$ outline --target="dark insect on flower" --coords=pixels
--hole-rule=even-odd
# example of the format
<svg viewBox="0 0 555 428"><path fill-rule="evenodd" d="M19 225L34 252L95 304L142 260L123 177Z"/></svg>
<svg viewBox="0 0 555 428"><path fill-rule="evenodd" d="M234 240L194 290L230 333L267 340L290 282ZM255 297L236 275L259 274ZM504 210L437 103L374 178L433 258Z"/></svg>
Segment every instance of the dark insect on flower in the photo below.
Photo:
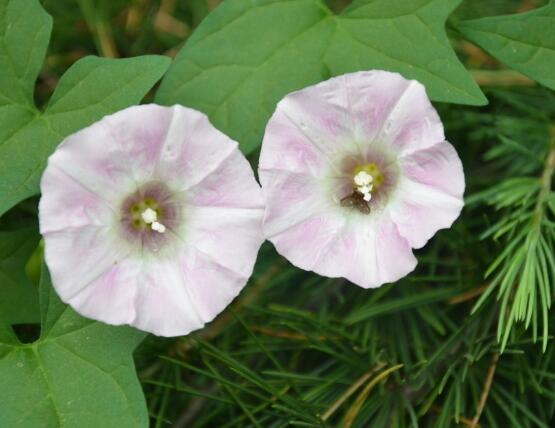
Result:
<svg viewBox="0 0 555 428"><path fill-rule="evenodd" d="M371 210L368 202L364 200L364 196L360 193L355 191L352 194L345 197L340 200L341 207L352 208L357 210L363 214L369 214Z"/></svg>

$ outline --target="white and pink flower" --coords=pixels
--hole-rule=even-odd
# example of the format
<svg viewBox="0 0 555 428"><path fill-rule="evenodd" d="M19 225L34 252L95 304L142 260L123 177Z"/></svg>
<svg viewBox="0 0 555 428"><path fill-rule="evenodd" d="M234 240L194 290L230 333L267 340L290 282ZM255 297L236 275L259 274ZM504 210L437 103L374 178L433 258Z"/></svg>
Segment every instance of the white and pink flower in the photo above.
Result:
<svg viewBox="0 0 555 428"><path fill-rule="evenodd" d="M453 146L445 141L443 126L421 83L407 80L397 73L381 71L369 71L343 75L290 94L281 100L267 126L260 159L259 174L266 205L263 227L265 234L279 252L297 266L330 277L343 277L365 288L374 287L397 280L413 270L417 262L412 249L422 247L440 229L450 227L463 208L464 176L461 162Z"/></svg>
<svg viewBox="0 0 555 428"><path fill-rule="evenodd" d="M39 209L40 229L45 241L45 256L57 294L78 312L85 316L115 325L126 324L163 336L183 335L201 327L222 311L241 290L250 276L263 238L261 227L263 212L263 199L251 167L238 149L238 145L212 126L204 114L181 106L168 107L144 105L126 109L110 116L66 138L49 159L41 184L42 196Z"/></svg>

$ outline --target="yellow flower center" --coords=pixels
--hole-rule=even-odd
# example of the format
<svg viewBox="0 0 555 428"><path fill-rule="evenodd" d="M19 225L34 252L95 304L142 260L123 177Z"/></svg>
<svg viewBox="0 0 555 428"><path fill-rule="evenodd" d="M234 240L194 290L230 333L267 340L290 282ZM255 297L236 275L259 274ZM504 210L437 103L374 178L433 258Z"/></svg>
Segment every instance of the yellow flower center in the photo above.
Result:
<svg viewBox="0 0 555 428"><path fill-rule="evenodd" d="M161 214L161 208L157 202L157 201L152 198L148 197L143 200L132 205L131 210L131 217L133 226L137 229L142 229L149 228L160 233L164 233L166 228L163 224L158 221L159 217Z"/></svg>
<svg viewBox="0 0 555 428"><path fill-rule="evenodd" d="M378 187L384 182L384 177L379 168L377 164L372 162L358 166L354 169L353 174L353 180L359 173L364 172L372 177L372 183L374 188Z"/></svg>

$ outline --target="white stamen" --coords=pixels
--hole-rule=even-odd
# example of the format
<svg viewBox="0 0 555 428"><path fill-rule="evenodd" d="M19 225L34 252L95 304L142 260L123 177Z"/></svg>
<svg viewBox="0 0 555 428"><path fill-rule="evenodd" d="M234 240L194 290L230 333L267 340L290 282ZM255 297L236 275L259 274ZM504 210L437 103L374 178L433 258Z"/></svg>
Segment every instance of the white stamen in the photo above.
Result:
<svg viewBox="0 0 555 428"><path fill-rule="evenodd" d="M160 224L157 220L158 216L156 211L151 208L146 208L141 215L142 218L145 223L150 225L151 229L160 233L164 233L166 231L166 227L161 223Z"/></svg>
<svg viewBox="0 0 555 428"><path fill-rule="evenodd" d="M356 189L361 193L364 194L370 193L373 188L373 185L368 185L370 186L361 186Z"/></svg>
<svg viewBox="0 0 555 428"><path fill-rule="evenodd" d="M366 186L372 183L373 179L372 175L369 174L365 171L359 171L354 177L354 181L357 186Z"/></svg>
<svg viewBox="0 0 555 428"><path fill-rule="evenodd" d="M160 233L164 233L166 231L166 227L162 224L156 221L151 224L151 228L156 231Z"/></svg>
<svg viewBox="0 0 555 428"><path fill-rule="evenodd" d="M157 218L157 212L151 208L146 208L141 215L142 218L145 223L150 224L156 222Z"/></svg>

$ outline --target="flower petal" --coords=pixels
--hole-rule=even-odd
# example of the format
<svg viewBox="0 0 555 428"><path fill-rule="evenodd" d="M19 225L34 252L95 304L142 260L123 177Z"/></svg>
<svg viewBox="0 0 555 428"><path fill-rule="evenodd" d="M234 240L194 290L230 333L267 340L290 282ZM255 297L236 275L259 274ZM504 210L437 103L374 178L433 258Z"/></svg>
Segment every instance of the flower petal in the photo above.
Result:
<svg viewBox="0 0 555 428"><path fill-rule="evenodd" d="M380 96L373 99L369 98L363 100L370 104L378 102L387 105L387 113L380 117L381 125L379 132L375 135L373 140L377 143L386 144L393 150L402 155L427 148L445 140L443 125L440 118L430 101L422 84L414 80L406 81L401 75L394 73L387 73L387 80L405 81L405 85L400 84L393 90L384 88ZM378 79L380 83L386 80L384 75Z"/></svg>
<svg viewBox="0 0 555 428"><path fill-rule="evenodd" d="M194 307L200 319L205 323L209 322L215 318L221 311L225 309L240 292L247 282L248 278L228 269L212 256L191 248L181 259L181 272L183 277L183 281L186 285L188 293L194 303Z"/></svg>
<svg viewBox="0 0 555 428"><path fill-rule="evenodd" d="M386 217L368 216L342 208L331 197L337 184L329 181L326 187L321 180L311 176L275 170L262 170L260 174L264 194L267 202L264 223L264 233L280 253L296 266L330 277L344 277L365 288L378 286L388 282L392 282L407 274L414 269L416 262L406 239L402 238L394 224Z"/></svg>
<svg viewBox="0 0 555 428"><path fill-rule="evenodd" d="M260 160L260 169L280 169L319 177L339 172L338 164L344 156L363 154L371 147L376 145L400 152L409 152L422 149L444 140L443 126L438 115L428 99L425 89L420 83L404 79L400 74L382 71L364 71L340 76L290 94L280 101L266 128Z"/></svg>
<svg viewBox="0 0 555 428"><path fill-rule="evenodd" d="M329 277L343 277L364 288L371 288L395 281L411 272L416 267L416 260L406 239L401 237L395 225L388 219L373 219L355 212L347 218L337 215L330 215L324 212L314 216L288 229L282 233L270 238L277 251L298 267Z"/></svg>
<svg viewBox="0 0 555 428"><path fill-rule="evenodd" d="M184 232L183 240L200 252L207 254L221 265L241 277L248 278L252 273L258 250L264 239L262 233L262 209L207 207L196 207L190 206L187 222L187 227Z"/></svg>
<svg viewBox="0 0 555 428"><path fill-rule="evenodd" d="M39 205L41 234L61 230L93 225L101 227L110 223L116 209L98 193L92 191L72 177L68 175L54 163L50 163L49 167L42 177L41 186L43 194Z"/></svg>
<svg viewBox="0 0 555 428"><path fill-rule="evenodd" d="M219 162L216 169L212 171L186 191L188 203L197 206L229 208L237 208L254 209L262 213L264 209L264 202L260 186L255 179L251 166L238 149L238 147L235 142L227 156Z"/></svg>
<svg viewBox="0 0 555 428"><path fill-rule="evenodd" d="M152 104L133 106L106 117L101 121L108 129L115 142L109 153L100 153L96 156L104 157L105 162L109 162L113 169L125 168L126 174L132 177L135 183L141 183L152 178L166 140L168 135L176 125L175 124L180 118L178 112L185 108L178 106L170 108ZM99 152L97 144L95 151Z"/></svg>
<svg viewBox="0 0 555 428"><path fill-rule="evenodd" d="M143 263L142 274L137 280L137 296L134 302L136 317L129 323L140 329L151 332L157 335L170 337L174 336L185 335L202 327L206 321L201 315L197 300L189 290L195 278L190 278L184 269L180 256L161 260L153 258ZM213 289L211 284L205 283L202 285Z"/></svg>
<svg viewBox="0 0 555 428"><path fill-rule="evenodd" d="M391 215L400 232L409 242L413 248L420 248L440 229L450 227L459 215L464 204L463 197L465 185L462 164L453 146L447 142L442 142L427 149L415 152L401 159L400 163L402 172L400 181L394 198L391 202Z"/></svg>
<svg viewBox="0 0 555 428"><path fill-rule="evenodd" d="M130 190L137 184L151 179L167 132L174 116L172 109L155 105L144 105L131 107L108 116L84 129L66 138L49 159L49 164L53 164L94 193L98 194L114 205L121 203L121 193Z"/></svg>
<svg viewBox="0 0 555 428"><path fill-rule="evenodd" d="M368 221L367 216L356 215L346 225L335 241L329 244L328 250L322 256L315 271L327 276L336 277L341 276L364 288L373 288L396 281L413 271L417 263L410 246L406 239L402 237L394 223L386 216Z"/></svg>
<svg viewBox="0 0 555 428"><path fill-rule="evenodd" d="M124 245L120 245L116 233L107 226L99 226L91 225L75 228L70 228L53 231L43 232L45 243L45 259L50 271L54 287L63 301L67 302L101 277L109 275L113 268L126 259L130 253L129 248ZM45 222L41 218L41 225Z"/></svg>
<svg viewBox="0 0 555 428"><path fill-rule="evenodd" d="M339 209L339 198L334 202L332 196L338 185L337 180L327 179L329 180L320 179L307 175L278 170L260 170L259 174L266 203L266 208L264 220L264 232L267 237L272 237L305 220L316 215L327 212L331 215Z"/></svg>
<svg viewBox="0 0 555 428"><path fill-rule="evenodd" d="M167 132L156 168L155 176L168 183L172 183L177 190L186 190L196 185L204 179L219 170L222 163L230 156L236 156L241 153L237 150L238 144L213 126L204 113L185 107L176 105L172 107L173 117L171 126ZM246 164L246 159L242 159L242 166Z"/></svg>

